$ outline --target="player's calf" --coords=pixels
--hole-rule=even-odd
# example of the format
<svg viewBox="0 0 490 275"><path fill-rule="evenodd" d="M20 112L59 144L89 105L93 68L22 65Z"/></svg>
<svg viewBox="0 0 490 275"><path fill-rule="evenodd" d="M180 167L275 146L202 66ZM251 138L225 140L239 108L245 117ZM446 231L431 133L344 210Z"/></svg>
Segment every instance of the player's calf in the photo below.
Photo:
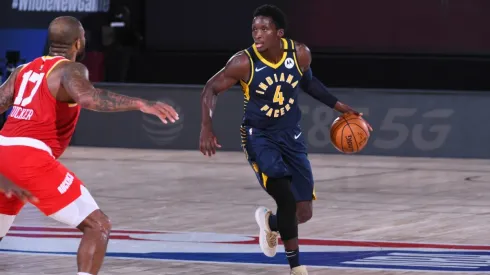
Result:
<svg viewBox="0 0 490 275"><path fill-rule="evenodd" d="M83 185L79 185L81 194L72 202L55 213L48 216L67 225L78 228L83 234L78 250L77 257L78 271L80 275L94 275L98 274L104 260L110 233L112 226L109 219L99 208L97 204L87 189ZM72 183L71 189L76 188Z"/></svg>
<svg viewBox="0 0 490 275"><path fill-rule="evenodd" d="M297 209L297 203L291 188L291 183L289 178L269 178L267 182L267 192L275 199L277 206L277 224L280 235L285 247L287 259L291 268L300 267L299 260L298 232Z"/></svg>
<svg viewBox="0 0 490 275"><path fill-rule="evenodd" d="M77 259L79 272L84 272L90 274L97 274L101 267L104 259L112 225L108 217L100 210L96 210L88 216L81 224L76 227L83 232L83 235L78 252Z"/></svg>

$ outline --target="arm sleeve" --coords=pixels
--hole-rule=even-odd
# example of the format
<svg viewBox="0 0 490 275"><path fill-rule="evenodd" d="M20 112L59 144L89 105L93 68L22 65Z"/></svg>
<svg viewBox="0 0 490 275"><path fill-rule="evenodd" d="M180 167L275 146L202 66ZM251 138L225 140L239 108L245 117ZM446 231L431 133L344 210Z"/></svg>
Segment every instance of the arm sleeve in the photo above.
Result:
<svg viewBox="0 0 490 275"><path fill-rule="evenodd" d="M300 86L304 91L317 100L323 103L331 108L335 108L334 107L338 101L338 99L328 91L328 89L322 84L320 80L313 76L311 68L304 73L304 74L300 82Z"/></svg>

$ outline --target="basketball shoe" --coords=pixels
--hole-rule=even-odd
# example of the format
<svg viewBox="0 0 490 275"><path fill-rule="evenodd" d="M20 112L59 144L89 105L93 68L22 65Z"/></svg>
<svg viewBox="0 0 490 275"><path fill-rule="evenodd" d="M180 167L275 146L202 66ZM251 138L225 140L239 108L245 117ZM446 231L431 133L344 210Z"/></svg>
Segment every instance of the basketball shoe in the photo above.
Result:
<svg viewBox="0 0 490 275"><path fill-rule="evenodd" d="M293 275L308 275L308 274L307 270L305 266L299 266L297 267L296 267L292 269L290 274Z"/></svg>
<svg viewBox="0 0 490 275"><path fill-rule="evenodd" d="M259 241L260 247L262 251L266 256L270 257L274 257L276 254L278 242L278 238L279 234L278 232L271 231L269 225L269 217L272 213L272 211L264 207L259 207L255 213L255 218L258 225L260 229L259 234Z"/></svg>

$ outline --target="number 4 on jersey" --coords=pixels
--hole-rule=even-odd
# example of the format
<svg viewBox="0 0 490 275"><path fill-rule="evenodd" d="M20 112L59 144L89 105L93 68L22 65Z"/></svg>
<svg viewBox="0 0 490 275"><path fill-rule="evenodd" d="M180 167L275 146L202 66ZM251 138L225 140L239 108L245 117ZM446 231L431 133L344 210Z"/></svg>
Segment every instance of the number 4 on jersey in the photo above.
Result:
<svg viewBox="0 0 490 275"><path fill-rule="evenodd" d="M279 89L281 89L281 85L277 85L274 95L273 100L274 103L279 103L279 105L283 105L284 101L283 92Z"/></svg>
<svg viewBox="0 0 490 275"><path fill-rule="evenodd" d="M23 107L24 107L31 103L33 98L37 92L41 84L44 77L44 73L39 74L34 72L31 70L23 74L23 79L21 85L19 89L18 94L14 101L14 105L19 105ZM30 94L28 97L24 98L25 90L26 92L27 84L30 82L36 85L31 89Z"/></svg>

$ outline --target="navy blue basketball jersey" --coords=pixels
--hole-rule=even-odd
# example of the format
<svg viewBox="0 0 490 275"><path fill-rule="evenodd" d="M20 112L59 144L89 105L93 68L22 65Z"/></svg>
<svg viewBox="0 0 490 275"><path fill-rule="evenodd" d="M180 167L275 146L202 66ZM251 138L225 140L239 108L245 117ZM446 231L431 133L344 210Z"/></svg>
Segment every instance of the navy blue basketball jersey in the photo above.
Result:
<svg viewBox="0 0 490 275"><path fill-rule="evenodd" d="M248 81L242 80L240 82L244 95L244 108L243 125L266 130L275 130L296 127L301 119L301 112L298 105L298 86L302 76L302 72L299 66L297 59L293 40L282 38L284 52L282 58L278 63L274 64L266 60L258 51L255 44L243 51L248 55L251 65L250 77Z"/></svg>

